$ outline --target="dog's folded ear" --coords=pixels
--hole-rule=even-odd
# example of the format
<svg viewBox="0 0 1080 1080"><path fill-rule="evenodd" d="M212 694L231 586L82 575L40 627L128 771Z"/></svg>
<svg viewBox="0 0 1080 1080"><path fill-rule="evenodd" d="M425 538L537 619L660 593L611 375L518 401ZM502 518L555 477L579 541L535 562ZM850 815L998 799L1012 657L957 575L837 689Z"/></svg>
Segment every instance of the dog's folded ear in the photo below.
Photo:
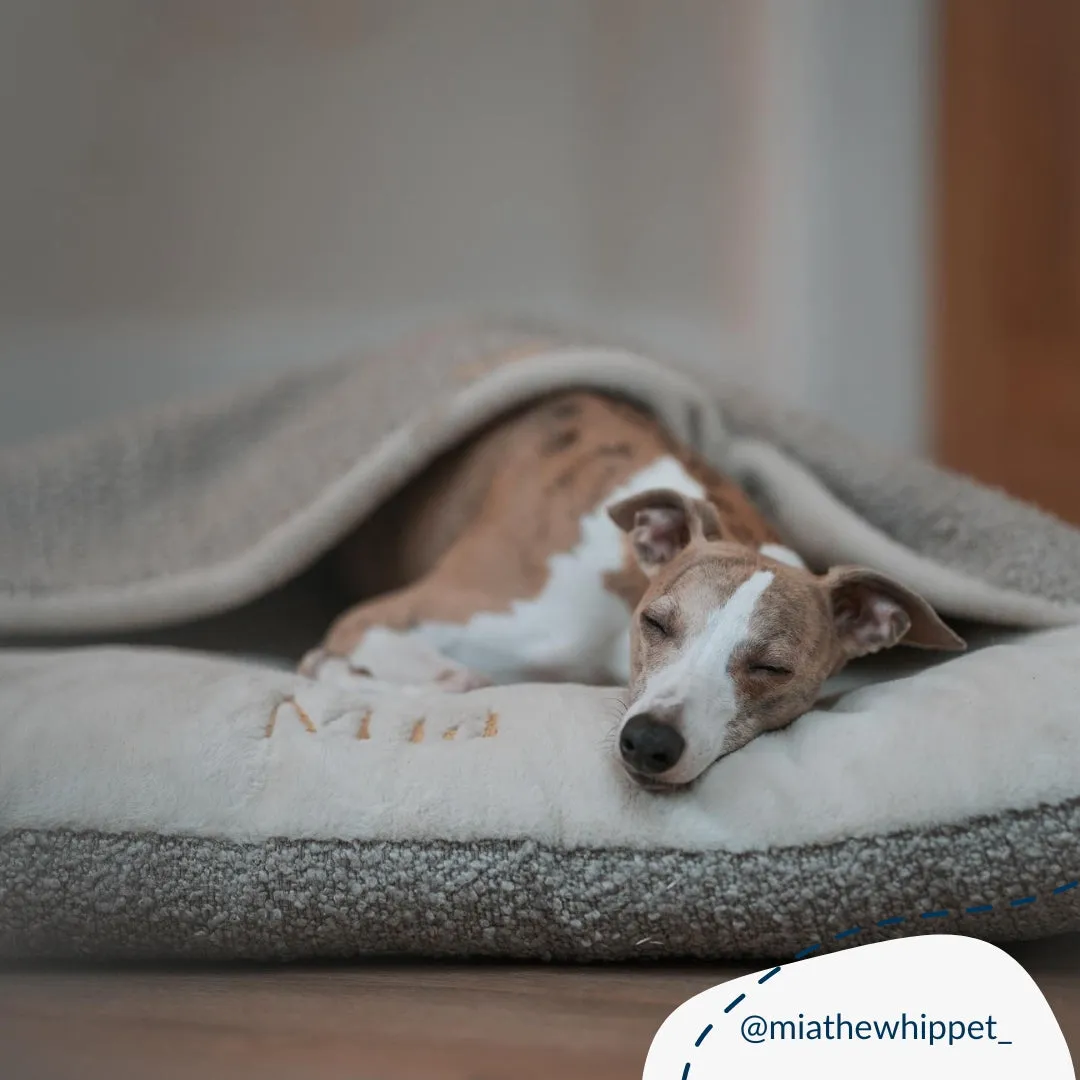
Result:
<svg viewBox="0 0 1080 1080"><path fill-rule="evenodd" d="M607 507L607 512L616 525L628 535L638 564L648 576L654 574L695 540L715 540L721 537L721 525L717 509L709 502L689 497L670 489L653 489L630 497Z"/></svg>
<svg viewBox="0 0 1080 1080"><path fill-rule="evenodd" d="M866 655L899 644L931 649L963 651L967 644L945 624L925 599L886 575L857 566L841 566L832 569L821 578L829 596L835 629L842 649L849 658Z"/></svg>

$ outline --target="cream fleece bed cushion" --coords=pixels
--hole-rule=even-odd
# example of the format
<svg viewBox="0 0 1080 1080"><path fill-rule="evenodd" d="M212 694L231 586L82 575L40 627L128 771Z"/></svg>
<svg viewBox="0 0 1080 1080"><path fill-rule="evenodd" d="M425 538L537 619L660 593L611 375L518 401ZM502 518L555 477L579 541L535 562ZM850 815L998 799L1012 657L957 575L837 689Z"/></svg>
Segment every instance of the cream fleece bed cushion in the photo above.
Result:
<svg viewBox="0 0 1080 1080"><path fill-rule="evenodd" d="M0 955L289 958L391 952L595 959L682 955L790 957L891 935L946 930L1005 940L1080 928L1080 618L1080 534L1049 517L919 463L887 462L837 436L634 354L534 334L435 336L397 356L397 379L385 383L385 367L350 365L20 452L0 464L0 539L5 579L0 614L11 644L0 653ZM444 446L516 401L558 385L596 385L651 404L675 432L742 479L799 548L818 564L854 559L903 576L950 616L980 621L971 653L950 660L908 652L846 673L811 714L722 761L688 792L662 797L635 790L618 769L611 746L622 690L568 686L516 686L452 695L343 691L268 665L199 651L120 645L56 649L45 636L74 624L89 633L185 640L174 624L261 597L300 572ZM112 474L119 482L87 493L88 481ZM234 651L258 647L257 635L228 643Z"/></svg>

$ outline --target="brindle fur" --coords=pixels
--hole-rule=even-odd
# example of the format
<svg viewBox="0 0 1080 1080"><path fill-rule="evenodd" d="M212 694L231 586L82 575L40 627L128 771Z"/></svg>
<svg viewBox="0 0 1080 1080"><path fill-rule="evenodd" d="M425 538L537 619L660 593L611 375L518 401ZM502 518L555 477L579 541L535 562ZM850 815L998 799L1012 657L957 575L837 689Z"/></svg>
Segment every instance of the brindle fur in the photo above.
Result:
<svg viewBox="0 0 1080 1080"><path fill-rule="evenodd" d="M515 601L533 598L544 588L552 555L571 550L580 539L580 522L624 482L664 455L676 456L703 487L718 512L724 537L754 547L777 540L774 530L736 484L671 439L652 415L631 403L588 391L575 391L534 403L494 424L466 444L445 455L395 497L341 546L334 562L349 595L359 601L333 624L322 646L324 655L348 656L372 625L401 630L427 620L463 623L480 611L507 611ZM605 586L634 609L647 584L627 546L623 569L605 576Z"/></svg>

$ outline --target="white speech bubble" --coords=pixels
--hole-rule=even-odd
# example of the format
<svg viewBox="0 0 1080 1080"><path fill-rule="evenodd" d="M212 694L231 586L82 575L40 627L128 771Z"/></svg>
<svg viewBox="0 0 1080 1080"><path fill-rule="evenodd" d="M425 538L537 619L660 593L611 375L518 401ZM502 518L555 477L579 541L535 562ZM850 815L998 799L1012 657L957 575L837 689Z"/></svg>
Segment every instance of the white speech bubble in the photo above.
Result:
<svg viewBox="0 0 1080 1080"><path fill-rule="evenodd" d="M1048 1080L1076 1080L1068 1047L1051 1009L1033 979L1004 951L983 941L955 935L931 935L873 944L761 971L709 989L684 1003L665 1021L652 1042L643 1073L644 1080L718 1080L722 1077L828 1076L833 1080L876 1078L947 1080L969 1076L985 1080L1012 1080L1027 1076Z"/></svg>

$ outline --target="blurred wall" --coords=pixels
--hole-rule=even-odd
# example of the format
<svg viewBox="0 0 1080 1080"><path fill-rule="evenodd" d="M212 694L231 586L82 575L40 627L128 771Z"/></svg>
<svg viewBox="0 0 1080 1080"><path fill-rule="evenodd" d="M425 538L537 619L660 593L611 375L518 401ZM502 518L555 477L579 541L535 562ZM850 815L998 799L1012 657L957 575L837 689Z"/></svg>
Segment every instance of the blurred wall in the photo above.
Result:
<svg viewBox="0 0 1080 1080"><path fill-rule="evenodd" d="M138 405L236 382L250 374L322 360L446 313L481 310L559 315L634 334L700 364L719 364L895 446L919 449L922 441L922 237L927 17L923 0L311 0L306 3L203 0L10 0L0 7L0 124L6 153L0 188L0 441L12 442Z"/></svg>

